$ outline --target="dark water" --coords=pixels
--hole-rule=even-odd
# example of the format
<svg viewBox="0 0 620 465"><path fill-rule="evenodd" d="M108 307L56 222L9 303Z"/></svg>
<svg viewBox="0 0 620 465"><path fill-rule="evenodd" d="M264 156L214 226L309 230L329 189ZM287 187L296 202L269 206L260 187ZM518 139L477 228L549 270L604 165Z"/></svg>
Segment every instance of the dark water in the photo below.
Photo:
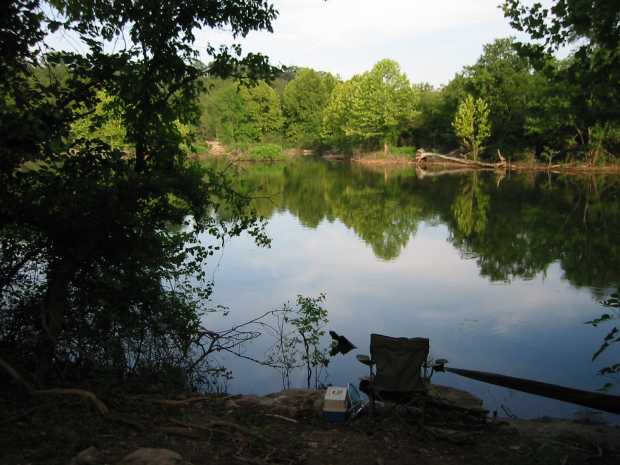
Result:
<svg viewBox="0 0 620 465"><path fill-rule="evenodd" d="M212 262L216 290L213 302L231 307L231 314L225 321L213 319L207 324L223 327L277 307L299 294L310 295L326 292L330 323L328 327L346 335L360 349L332 360L327 381L339 386L356 380L367 372L355 359L355 353L367 353L371 331L393 336L430 337L432 357L449 359L451 366L491 371L595 391L611 379L596 374L601 367L620 361L620 343L610 348L593 362L592 357L614 322L595 327L583 323L608 312L600 302L620 287L620 178L608 176L572 177L542 174L500 176L494 173L469 173L427 177L413 169L366 168L349 164L311 160L302 160L280 165L252 165L241 170L242 187L269 197L255 200L254 207L269 220L268 231L274 241L269 249L257 248L248 236L229 240L219 258ZM570 416L583 408L440 373L432 381L465 389L482 397L490 410L506 410L523 417ZM224 356L221 361L234 372L229 391L264 394L281 388L278 372ZM266 338L247 348L248 355L262 357L271 342ZM294 379L299 387L304 384L301 370ZM620 393L617 385L611 392Z"/></svg>

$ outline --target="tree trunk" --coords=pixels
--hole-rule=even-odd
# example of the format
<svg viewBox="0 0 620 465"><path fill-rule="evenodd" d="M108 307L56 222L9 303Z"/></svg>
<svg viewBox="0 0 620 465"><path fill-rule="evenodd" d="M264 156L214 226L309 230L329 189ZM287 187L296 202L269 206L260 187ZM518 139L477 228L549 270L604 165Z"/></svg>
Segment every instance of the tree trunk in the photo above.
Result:
<svg viewBox="0 0 620 465"><path fill-rule="evenodd" d="M64 314L69 292L69 286L75 272L75 266L65 261L61 261L50 264L47 275L47 289L45 299L41 313L41 328L38 337L38 354L36 379L39 384L44 384L49 376L52 365L58 337L62 330L64 319Z"/></svg>
<svg viewBox="0 0 620 465"><path fill-rule="evenodd" d="M141 140L136 143L136 149L135 170L137 173L141 173L145 171L146 167L146 154L144 144Z"/></svg>

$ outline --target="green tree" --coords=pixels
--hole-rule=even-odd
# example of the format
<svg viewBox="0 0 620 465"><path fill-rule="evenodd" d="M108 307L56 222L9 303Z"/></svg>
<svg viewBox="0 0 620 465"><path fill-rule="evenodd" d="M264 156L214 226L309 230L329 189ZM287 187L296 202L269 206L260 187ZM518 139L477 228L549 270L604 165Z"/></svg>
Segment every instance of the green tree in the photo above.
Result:
<svg viewBox="0 0 620 465"><path fill-rule="evenodd" d="M255 85L250 87L244 86L238 90L245 105L247 124L254 126L258 135L258 140L264 140L270 137L273 138L278 137L283 123L282 113L280 99L276 92L264 81L260 81Z"/></svg>
<svg viewBox="0 0 620 465"><path fill-rule="evenodd" d="M483 144L487 140L491 133L491 128L489 118L489 109L485 100L481 98L475 99L469 94L459 106L453 122L453 126L457 135L461 140L462 144L470 151L474 160L478 159L479 154L483 149Z"/></svg>
<svg viewBox="0 0 620 465"><path fill-rule="evenodd" d="M294 79L287 83L282 96L282 105L285 122L285 136L293 145L309 148L317 145L321 139L321 129L323 113L332 92L337 82L336 78L330 74L305 68L298 71Z"/></svg>
<svg viewBox="0 0 620 465"><path fill-rule="evenodd" d="M71 126L71 137L75 139L92 140L101 140L114 149L124 149L126 141L126 132L119 115L114 106L114 99L104 91L99 91L96 96L97 102L94 113L89 113L73 122Z"/></svg>
<svg viewBox="0 0 620 465"><path fill-rule="evenodd" d="M604 0L556 0L550 8L544 8L539 2L526 7L521 0L506 0L503 5L505 15L516 30L528 33L535 42L518 44L521 54L533 60L537 68L546 71L550 79L572 88L568 94L571 105L571 116L574 120L573 135L581 151L593 162L598 152L591 136L609 124L616 126L620 121L620 36L620 24L618 20L620 4ZM559 49L571 45L576 49L565 66L548 68L549 57Z"/></svg>
<svg viewBox="0 0 620 465"><path fill-rule="evenodd" d="M343 149L348 149L358 141L353 139L353 135L347 132L347 128L351 117L351 108L350 104L353 94L354 80L360 79L354 76L351 80L344 82L338 82L332 92L326 106L323 114L321 130L321 136L324 142L330 145Z"/></svg>
<svg viewBox="0 0 620 465"><path fill-rule="evenodd" d="M183 146L183 126L198 121L197 100L205 70L195 66L194 31L200 27L230 27L236 36L244 36L251 30L270 29L276 12L268 3L225 0L198 3L117 1L112 3L72 0L8 0L0 24L0 102L0 183L1 341L2 353L23 370L36 373L42 385L67 372L58 366L113 368L122 376L132 371L152 368L159 371L172 364L190 369L205 332L200 328L211 287L204 274L204 262L214 250L201 244L199 234L208 233L221 238L250 228L253 235L264 238L259 225L244 209L244 201L229 188L229 181L222 174L208 171L187 159ZM207 71L214 76L245 75L248 79L273 73L264 56L250 54L240 58L240 48L207 49L213 59ZM133 151L125 154L97 134L107 119L96 117L101 95L108 95L126 132L124 139ZM45 43L46 33L60 29L79 40L85 54L50 50ZM75 122L87 117L94 136L76 141L70 134ZM39 68L55 69L61 65L67 70L63 77L40 78ZM225 204L234 214L226 221L216 216ZM127 48L109 48L107 43L127 43Z"/></svg>
<svg viewBox="0 0 620 465"><path fill-rule="evenodd" d="M513 38L502 38L484 46L483 53L474 66L465 67L463 74L465 89L475 97L484 98L490 110L490 121L493 131L490 143L502 148L506 153L512 153L524 150L529 143L525 129L525 120L528 115L528 108L533 100L533 94L536 90L535 86L545 86L546 83L536 79L528 59L519 55L514 46L515 42Z"/></svg>
<svg viewBox="0 0 620 465"><path fill-rule="evenodd" d="M209 115L213 120L215 135L225 143L250 142L258 142L278 137L283 121L279 97L273 89L263 81L259 81L256 85L248 86L230 81L213 93L212 100L212 108Z"/></svg>
<svg viewBox="0 0 620 465"><path fill-rule="evenodd" d="M355 142L360 142L375 147L382 143L387 154L389 144L395 144L399 137L412 123L417 114L416 105L416 96L408 79L396 61L385 59L380 61L368 72L355 76L351 80L336 87L325 110L324 125L326 134L337 139L343 136Z"/></svg>
<svg viewBox="0 0 620 465"><path fill-rule="evenodd" d="M328 366L329 360L327 348L321 347L321 338L325 333L324 328L328 321L328 312L322 305L325 300L325 294L321 294L317 297L310 297L298 295L296 303L297 305L290 321L299 336L303 350L301 358L305 365L306 369L306 378L308 390L312 387L312 378L314 374L314 388L318 390L320 377L319 370Z"/></svg>
<svg viewBox="0 0 620 465"><path fill-rule="evenodd" d="M423 83L423 84L414 85L414 91L417 95L418 102L419 114L411 128L409 134L413 144L419 147L425 146L435 148L444 147L448 147L455 144L453 131L450 123L452 119L455 109L445 111L445 96L442 89L436 89L430 84Z"/></svg>
<svg viewBox="0 0 620 465"><path fill-rule="evenodd" d="M540 158L545 151L564 152L575 145L575 130L577 123L577 116L573 111L572 99L571 95L578 92L575 88L575 84L552 78L556 73L556 69L566 65L561 61L550 59L544 71L535 73L532 77L534 83L530 98L525 115L524 127L528 143L533 146L536 158Z"/></svg>

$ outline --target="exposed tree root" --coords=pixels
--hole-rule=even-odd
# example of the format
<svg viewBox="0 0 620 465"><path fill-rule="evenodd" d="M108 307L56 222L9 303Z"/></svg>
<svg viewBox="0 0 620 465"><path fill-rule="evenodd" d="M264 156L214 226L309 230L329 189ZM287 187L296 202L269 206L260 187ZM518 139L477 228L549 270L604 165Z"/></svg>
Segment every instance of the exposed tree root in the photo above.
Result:
<svg viewBox="0 0 620 465"><path fill-rule="evenodd" d="M295 423L295 424L299 423L298 421L292 418L277 414L271 414L267 413L263 415L265 416L278 419L291 423Z"/></svg>
<svg viewBox="0 0 620 465"><path fill-rule="evenodd" d="M258 440L264 442L268 442L268 439L262 435L250 429L229 421L219 420L211 420L204 424L186 423L175 420L170 420L175 424L187 428L213 432L217 432L218 428L228 428L247 436L253 437Z"/></svg>
<svg viewBox="0 0 620 465"><path fill-rule="evenodd" d="M102 401L98 399L94 393L81 389L76 389L72 388L68 389L58 388L53 389L39 390L34 390L34 395L38 396L47 395L64 395L77 396L85 399L91 402L102 416L106 416L110 413L108 408Z"/></svg>
<svg viewBox="0 0 620 465"><path fill-rule="evenodd" d="M10 375L16 383L22 386L30 396L35 397L53 395L65 395L78 396L91 402L102 416L105 416L109 414L109 410L107 406L92 393L92 392L80 389L65 389L61 388L47 389L40 390L36 389L27 381L9 364L0 357L0 367Z"/></svg>
<svg viewBox="0 0 620 465"><path fill-rule="evenodd" d="M182 407L187 406L193 403L204 401L208 401L210 398L203 396L193 397L187 399L177 400L168 400L156 399L150 400L150 402L158 404L165 406L176 407Z"/></svg>
<svg viewBox="0 0 620 465"><path fill-rule="evenodd" d="M155 427L155 430L167 434L192 439L202 439L202 436L191 428L176 427L172 426L167 427L163 426Z"/></svg>
<svg viewBox="0 0 620 465"><path fill-rule="evenodd" d="M108 420L128 426L136 430L141 432L146 430L145 426L140 423L140 422L129 419L124 417L117 414L112 413L106 417Z"/></svg>

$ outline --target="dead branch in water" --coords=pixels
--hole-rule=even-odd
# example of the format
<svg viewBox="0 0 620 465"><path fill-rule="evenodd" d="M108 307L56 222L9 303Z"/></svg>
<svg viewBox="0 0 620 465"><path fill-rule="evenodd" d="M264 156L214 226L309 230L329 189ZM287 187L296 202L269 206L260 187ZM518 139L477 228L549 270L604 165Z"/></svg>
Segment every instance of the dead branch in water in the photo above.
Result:
<svg viewBox="0 0 620 465"><path fill-rule="evenodd" d="M424 152L420 151L416 156L416 162L418 165L426 161L430 161L430 159L436 159L455 164L473 167L480 167L497 169L506 167L505 159L497 163L491 163L461 158L430 152Z"/></svg>

